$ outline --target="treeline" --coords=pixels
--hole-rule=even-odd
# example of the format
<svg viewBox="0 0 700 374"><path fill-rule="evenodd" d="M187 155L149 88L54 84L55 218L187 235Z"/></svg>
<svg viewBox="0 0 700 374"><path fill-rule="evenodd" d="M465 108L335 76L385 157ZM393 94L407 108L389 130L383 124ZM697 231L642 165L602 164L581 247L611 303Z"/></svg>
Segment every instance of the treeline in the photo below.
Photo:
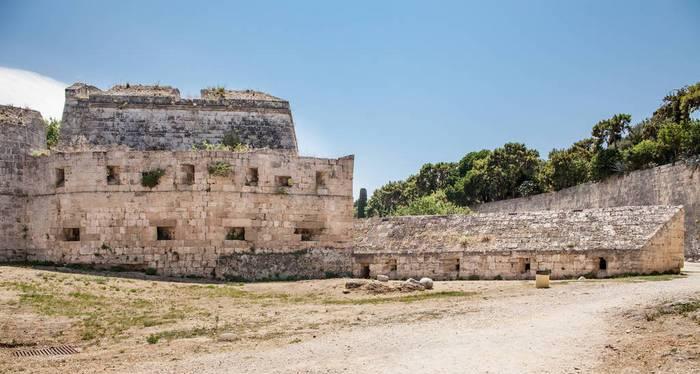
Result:
<svg viewBox="0 0 700 374"><path fill-rule="evenodd" d="M508 143L493 150L484 150L468 153L458 162L429 163L422 166L419 172L402 181L390 182L375 190L370 199L366 199L366 191L356 203L357 217L374 216L465 213L470 205L558 190L591 181L599 181L615 174L671 163L690 156L700 154L700 121L692 116L700 107L700 82L676 90L664 97L662 104L651 117L633 125L630 114L617 114L594 125L589 138L582 139L566 149L555 149L550 152L547 160L542 160L537 150L527 148L523 143Z"/></svg>

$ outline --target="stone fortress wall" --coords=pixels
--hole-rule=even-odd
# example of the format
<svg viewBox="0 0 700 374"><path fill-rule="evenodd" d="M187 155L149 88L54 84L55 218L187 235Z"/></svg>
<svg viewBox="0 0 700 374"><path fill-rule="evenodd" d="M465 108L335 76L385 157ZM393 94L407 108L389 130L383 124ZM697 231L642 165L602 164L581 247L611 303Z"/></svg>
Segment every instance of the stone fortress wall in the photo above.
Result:
<svg viewBox="0 0 700 374"><path fill-rule="evenodd" d="M159 86L116 86L106 92L81 83L67 88L60 146L46 155L31 155L31 150L45 150L45 132L39 113L1 107L12 115L2 117L3 142L7 144L0 179L3 242L0 252L0 261L38 261L140 270L152 269L163 275L212 277L234 279L273 279L318 277L347 274L351 268L352 192L353 156L330 159L300 157L288 102L257 91L202 90L201 99L182 100L177 89ZM192 145L206 141L216 145L232 132L253 150L244 152L192 150ZM156 187L142 186L143 176L157 170L164 172Z"/></svg>
<svg viewBox="0 0 700 374"><path fill-rule="evenodd" d="M427 276L437 279L533 279L537 270L550 270L554 279L569 278L584 275L590 277L603 277L632 273L679 272L683 265L684 217L682 207L652 206L599 209L510 213L482 213L463 216L420 216L365 219L356 221L353 257L353 274L359 277L372 277L382 273L392 278L402 278Z"/></svg>
<svg viewBox="0 0 700 374"><path fill-rule="evenodd" d="M24 250L27 242L28 223L23 213L27 199L25 187L31 184L32 176L32 171L28 166L32 150L40 150L46 148L46 139L45 130L42 118L39 112L32 110L4 106L0 106L0 179L0 261L12 261L24 259L25 254Z"/></svg>
<svg viewBox="0 0 700 374"><path fill-rule="evenodd" d="M634 183L607 181L600 185L578 186L582 193L560 192L553 202L546 197L532 197L543 208L604 206L612 204L685 205L693 220L683 220L684 210L677 206L511 213L527 200L499 202L478 209L503 209L505 213L464 216L379 218L353 221L353 155L336 159L300 157L288 102L257 91L203 90L199 99L181 99L178 90L167 86L116 86L106 92L85 84L68 86L59 149L45 151L45 132L39 112L0 106L0 229L0 261L34 261L151 271L164 275L208 277L237 280L318 278L352 274L362 278L384 273L393 278L431 276L435 278L530 279L538 269L549 269L555 278L583 275L604 276L626 273L679 272L683 259L684 226L693 227L691 243L697 243L695 200L698 192L698 179L689 166L672 166L641 172L648 176L624 176ZM253 149L245 152L193 150L192 146L206 141L216 145L231 133ZM142 182L155 174L161 175L158 183L145 187Z"/></svg>
<svg viewBox="0 0 700 374"><path fill-rule="evenodd" d="M479 212L519 212L543 210L565 210L591 208L601 208L634 205L683 205L685 212L685 257L690 260L700 260L700 171L696 159L633 172L618 176L613 176L599 183L586 183L556 192L540 194L524 198L519 198L482 204L472 208Z"/></svg>
<svg viewBox="0 0 700 374"><path fill-rule="evenodd" d="M200 98L182 99L177 89L165 86L118 85L106 91L81 83L76 83L66 89L66 96L61 133L61 148L78 147L87 143L92 150L100 146L109 147L119 144L137 150L186 150L205 141L214 144L221 143L226 134L232 132L244 143L253 148L265 148L287 150L297 153L297 143L289 102L258 91L231 91L211 89L202 90Z"/></svg>
<svg viewBox="0 0 700 374"><path fill-rule="evenodd" d="M114 266L131 269L156 269L159 274L253 279L282 278L293 276L323 277L325 273L341 274L349 267L348 243L352 226L352 186L353 158L329 159L308 158L271 151L238 153L213 151L88 151L73 153L55 153L39 160L27 210L30 225L28 259L73 264L85 264L108 268ZM238 261L231 258L241 255L264 259L272 264L278 254L315 257L315 262L306 268L283 264L254 269L243 266L245 259ZM141 185L142 173L156 169L166 171L153 189ZM230 175L212 175L208 169L216 163L230 165ZM330 250L338 253L334 256L320 256Z"/></svg>

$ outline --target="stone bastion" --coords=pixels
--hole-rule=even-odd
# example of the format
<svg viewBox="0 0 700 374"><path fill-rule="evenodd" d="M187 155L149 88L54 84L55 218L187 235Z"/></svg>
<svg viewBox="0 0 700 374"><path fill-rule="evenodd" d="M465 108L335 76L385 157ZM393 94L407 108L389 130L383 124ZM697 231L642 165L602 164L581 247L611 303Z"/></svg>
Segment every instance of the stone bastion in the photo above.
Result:
<svg viewBox="0 0 700 374"><path fill-rule="evenodd" d="M608 276L629 273L679 272L683 262L684 210L676 205L455 216L405 217L353 220L353 156L333 158L300 157L289 102L270 95L253 90L233 91L218 88L202 90L200 98L182 99L178 90L168 86L119 85L104 91L89 85L77 83L67 88L59 147L46 150L44 125L39 112L0 105L0 262L31 261L112 269L117 268L174 276L210 277L233 280L294 279L346 276L368 277L383 273L393 278L429 276L438 279L531 279L539 269L551 270L553 277ZM198 144L222 144L229 138L248 146L246 151L194 149Z"/></svg>

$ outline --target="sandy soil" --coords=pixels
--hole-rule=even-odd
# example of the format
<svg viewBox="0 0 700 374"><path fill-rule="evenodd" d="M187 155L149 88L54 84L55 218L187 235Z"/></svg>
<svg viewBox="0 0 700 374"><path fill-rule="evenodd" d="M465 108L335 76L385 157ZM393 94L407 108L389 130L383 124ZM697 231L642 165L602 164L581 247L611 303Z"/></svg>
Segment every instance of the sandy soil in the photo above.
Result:
<svg viewBox="0 0 700 374"><path fill-rule="evenodd" d="M333 280L235 285L197 285L147 280L107 278L97 283L94 275L76 275L0 266L0 344L13 340L41 345L68 343L82 347L82 354L44 358L11 358L10 353L26 346L0 348L0 372L56 372L209 373L355 373L359 372L426 373L595 373L599 372L646 373L700 372L700 323L686 316L673 314L649 316L660 304L700 296L700 265L686 264L687 277L647 277L604 280L554 282L552 289L536 290L531 282L511 281L436 282L435 291L373 296L359 291L343 295L343 280ZM44 304L26 303L27 286L16 285L29 282L75 298L76 287L83 293L110 292L108 299L124 305L141 305L140 299L158 300L147 312L160 317L153 326L130 325L117 333L105 327L105 333L89 340L78 339L88 326L83 315L51 313ZM48 275L65 278L59 285L42 280ZM160 333L163 338L153 345L146 342L147 336ZM113 305L105 302L97 313L114 313ZM234 341L220 341L223 334L235 335ZM182 311L171 316L172 309ZM85 277L94 280L85 284Z"/></svg>

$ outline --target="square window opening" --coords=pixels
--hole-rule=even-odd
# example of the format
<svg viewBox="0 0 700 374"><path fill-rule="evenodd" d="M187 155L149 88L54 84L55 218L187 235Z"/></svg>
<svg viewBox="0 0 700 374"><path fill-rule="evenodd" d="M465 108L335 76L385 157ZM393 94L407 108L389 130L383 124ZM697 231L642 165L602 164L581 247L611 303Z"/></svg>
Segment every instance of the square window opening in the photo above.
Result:
<svg viewBox="0 0 700 374"><path fill-rule="evenodd" d="M65 169L61 168L57 168L55 171L55 187L64 187L65 185Z"/></svg>
<svg viewBox="0 0 700 374"><path fill-rule="evenodd" d="M316 174L316 184L317 188L320 187L325 187L326 185L326 173L321 171L317 171Z"/></svg>
<svg viewBox="0 0 700 374"><path fill-rule="evenodd" d="M174 240L175 234L174 236L175 231L175 227L170 227L158 226L156 230L157 236L157 240L161 241Z"/></svg>
<svg viewBox="0 0 700 374"><path fill-rule="evenodd" d="M258 168L248 168L247 172L246 173L246 186L257 186L259 181L258 172Z"/></svg>
<svg viewBox="0 0 700 374"><path fill-rule="evenodd" d="M195 166L190 164L183 164L182 166L181 164L182 180L182 184L187 185L193 185L195 181Z"/></svg>
<svg viewBox="0 0 700 374"><path fill-rule="evenodd" d="M243 227L229 227L227 231L226 240L231 240L244 241L245 239L245 228Z"/></svg>
<svg viewBox="0 0 700 374"><path fill-rule="evenodd" d="M120 183L120 171L119 167L115 166L108 166L106 167L107 171L107 184L110 185L119 185Z"/></svg>
<svg viewBox="0 0 700 374"><path fill-rule="evenodd" d="M276 185L279 187L291 187L293 186L293 182L291 176L276 176L275 181L276 179Z"/></svg>
<svg viewBox="0 0 700 374"><path fill-rule="evenodd" d="M526 263L525 261L523 268L522 273L529 273L531 270L531 265L529 261L527 261Z"/></svg>
<svg viewBox="0 0 700 374"><path fill-rule="evenodd" d="M64 228L63 231L63 241L72 241L70 242L80 241L80 228Z"/></svg>
<svg viewBox="0 0 700 374"><path fill-rule="evenodd" d="M294 234L302 236L301 237L301 241L314 241L318 240L318 236L320 235L320 230L315 229L301 228L296 228L294 232Z"/></svg>

